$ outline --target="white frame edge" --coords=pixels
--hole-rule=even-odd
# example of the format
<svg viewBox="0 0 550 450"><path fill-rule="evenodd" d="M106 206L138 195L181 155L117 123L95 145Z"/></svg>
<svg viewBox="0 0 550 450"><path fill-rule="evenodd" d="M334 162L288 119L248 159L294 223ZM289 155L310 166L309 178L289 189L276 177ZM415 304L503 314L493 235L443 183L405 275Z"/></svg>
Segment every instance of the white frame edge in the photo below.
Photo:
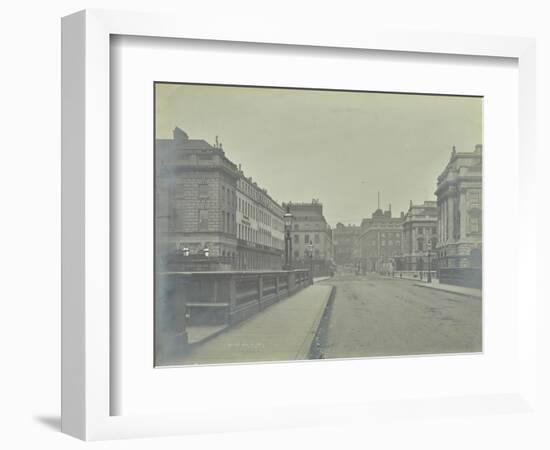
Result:
<svg viewBox="0 0 550 450"><path fill-rule="evenodd" d="M349 31L345 34L329 35L327 31L304 34L292 29L279 30L258 22L246 27L220 27L219 23L187 21L185 27L172 15L86 10L62 18L62 431L78 438L88 440L180 434L201 429L200 425L189 423L186 429L177 416L163 416L161 421L154 422L145 417L110 416L109 387L109 299L109 176L109 110L110 106L109 77L110 34L115 34L331 47L344 47L383 50L519 58L519 143L522 156L519 163L520 179L520 212L525 220L536 228L535 206L536 128L535 40L527 38L421 33ZM521 360L521 394L533 406L536 398L536 330L523 327L520 334ZM519 261L536 261L536 234L532 233L522 238ZM537 306L536 287L534 283L526 292L525 300L535 312ZM519 271L533 270L520 263ZM92 216L94 225L89 227Z"/></svg>

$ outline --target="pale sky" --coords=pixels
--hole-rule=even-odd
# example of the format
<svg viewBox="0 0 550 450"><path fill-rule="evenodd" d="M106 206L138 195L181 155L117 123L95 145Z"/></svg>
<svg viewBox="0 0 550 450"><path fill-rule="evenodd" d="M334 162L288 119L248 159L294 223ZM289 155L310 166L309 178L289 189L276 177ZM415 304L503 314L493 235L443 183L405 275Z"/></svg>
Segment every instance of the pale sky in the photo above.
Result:
<svg viewBox="0 0 550 450"><path fill-rule="evenodd" d="M236 164L241 164L246 176L250 176L276 200L299 202L318 198L323 205L324 215L333 228L337 222L360 224L363 217L370 217L377 206L377 192L381 191L381 207L386 210L391 202L394 217L407 210L411 199L415 204L434 199L436 179L448 162L453 144L460 151L473 151L476 144L482 143L482 98L377 93L167 84L156 84L156 138L170 138L175 127L180 127L193 139L204 139L213 145L218 134L227 157Z"/></svg>

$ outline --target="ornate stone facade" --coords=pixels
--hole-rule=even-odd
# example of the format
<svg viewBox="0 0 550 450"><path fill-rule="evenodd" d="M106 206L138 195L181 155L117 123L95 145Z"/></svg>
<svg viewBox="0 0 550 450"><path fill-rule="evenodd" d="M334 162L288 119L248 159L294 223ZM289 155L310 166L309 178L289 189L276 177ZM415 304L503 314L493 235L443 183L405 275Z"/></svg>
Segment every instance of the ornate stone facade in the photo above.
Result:
<svg viewBox="0 0 550 450"><path fill-rule="evenodd" d="M438 230L439 242L437 249L440 269L442 278L448 273L453 278L458 280L464 277L478 280L473 284L480 284L481 276L482 232L483 217L482 212L482 145L476 145L474 152L457 152L454 147L448 164L437 180L437 188L435 192L437 199L439 226ZM467 281L459 284L472 284Z"/></svg>

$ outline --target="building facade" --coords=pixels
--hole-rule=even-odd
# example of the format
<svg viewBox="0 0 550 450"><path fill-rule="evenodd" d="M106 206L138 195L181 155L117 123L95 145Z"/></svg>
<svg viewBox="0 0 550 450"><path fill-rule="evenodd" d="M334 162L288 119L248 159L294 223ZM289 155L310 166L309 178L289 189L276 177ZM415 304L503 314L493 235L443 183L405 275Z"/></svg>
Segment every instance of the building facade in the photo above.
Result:
<svg viewBox="0 0 550 450"><path fill-rule="evenodd" d="M293 222L291 234L293 267L298 268L308 268L313 267L313 276L328 275L333 269L333 246L332 231L323 214L323 206L318 200L314 199L311 203L293 203L283 204L284 210L288 206L293 216Z"/></svg>
<svg viewBox="0 0 550 450"><path fill-rule="evenodd" d="M266 190L261 188L250 178L246 178L240 169L237 184L237 212L236 216L237 236L237 251L238 257L237 268L242 270L253 269L278 270L282 269L284 246L284 228L282 219L284 212L281 206L269 196Z"/></svg>
<svg viewBox="0 0 550 450"><path fill-rule="evenodd" d="M422 204L418 205L413 205L412 200L409 209L405 215L402 223L403 235L403 255L398 268L405 271L414 271L437 270L437 248L438 210L436 201L426 201ZM430 257L427 256L430 251Z"/></svg>
<svg viewBox="0 0 550 450"><path fill-rule="evenodd" d="M361 227L356 225L345 225L341 223L338 223L332 233L333 237L334 255L334 260L337 265L346 265L355 264L359 255L357 251L360 236Z"/></svg>
<svg viewBox="0 0 550 450"><path fill-rule="evenodd" d="M437 180L437 188L435 192L437 199L439 225L438 229L439 243L437 248L441 281L475 287L481 287L482 243L482 145L476 145L474 152L458 152L453 148L449 162Z"/></svg>
<svg viewBox="0 0 550 450"><path fill-rule="evenodd" d="M371 272L388 273L396 270L397 262L402 255L402 223L405 215L402 212L400 217L392 217L391 206L385 211L379 208L372 214L371 218L363 219L361 225L360 248L360 270L362 273Z"/></svg>
<svg viewBox="0 0 550 450"><path fill-rule="evenodd" d="M241 169L228 159L221 145L217 142L213 145L201 139L192 139L181 129L175 127L172 139L157 139L155 150L156 174L155 213L156 253L160 270L221 270L240 269L247 270L270 269L281 269L283 233L282 228L282 208L262 189L250 179L245 177Z"/></svg>

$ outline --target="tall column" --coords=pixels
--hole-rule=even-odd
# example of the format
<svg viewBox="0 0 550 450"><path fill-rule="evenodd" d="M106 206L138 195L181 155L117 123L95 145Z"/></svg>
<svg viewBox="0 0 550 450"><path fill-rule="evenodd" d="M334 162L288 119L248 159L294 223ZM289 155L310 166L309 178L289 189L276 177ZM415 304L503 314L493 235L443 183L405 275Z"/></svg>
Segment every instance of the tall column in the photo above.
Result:
<svg viewBox="0 0 550 450"><path fill-rule="evenodd" d="M465 239L466 235L467 210L466 195L466 190L461 190L460 195L460 231L461 239Z"/></svg>
<svg viewBox="0 0 550 450"><path fill-rule="evenodd" d="M455 214L454 207L453 194L451 190L446 200L448 207L448 215L447 219L448 235L447 237L448 241L454 241L454 223L455 225L454 214Z"/></svg>

